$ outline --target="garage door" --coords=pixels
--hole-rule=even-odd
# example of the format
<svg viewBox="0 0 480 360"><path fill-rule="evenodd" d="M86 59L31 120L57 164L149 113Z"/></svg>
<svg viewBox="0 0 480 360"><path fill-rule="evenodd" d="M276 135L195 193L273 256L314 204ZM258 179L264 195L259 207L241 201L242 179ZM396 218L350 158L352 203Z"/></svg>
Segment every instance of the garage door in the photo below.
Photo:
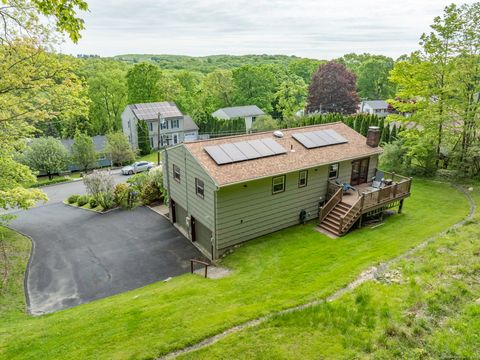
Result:
<svg viewBox="0 0 480 360"><path fill-rule="evenodd" d="M186 210L177 203L176 202L174 203L175 209L175 223L187 232L188 232L188 229L186 220L187 214Z"/></svg>
<svg viewBox="0 0 480 360"><path fill-rule="evenodd" d="M192 218L192 241L196 242L206 251L211 255L212 249L211 239L212 235L212 231L205 226L193 217Z"/></svg>

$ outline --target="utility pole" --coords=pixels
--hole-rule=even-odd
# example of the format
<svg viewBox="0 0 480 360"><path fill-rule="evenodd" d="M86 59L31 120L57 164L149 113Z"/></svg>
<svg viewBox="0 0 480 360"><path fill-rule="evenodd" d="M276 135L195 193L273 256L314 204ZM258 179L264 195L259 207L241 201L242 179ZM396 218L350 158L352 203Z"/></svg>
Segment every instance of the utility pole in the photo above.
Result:
<svg viewBox="0 0 480 360"><path fill-rule="evenodd" d="M161 140L160 142L161 136L161 125L163 125L165 120L162 116L160 112L159 111L158 118L158 122L157 141L157 165L160 165L160 148Z"/></svg>

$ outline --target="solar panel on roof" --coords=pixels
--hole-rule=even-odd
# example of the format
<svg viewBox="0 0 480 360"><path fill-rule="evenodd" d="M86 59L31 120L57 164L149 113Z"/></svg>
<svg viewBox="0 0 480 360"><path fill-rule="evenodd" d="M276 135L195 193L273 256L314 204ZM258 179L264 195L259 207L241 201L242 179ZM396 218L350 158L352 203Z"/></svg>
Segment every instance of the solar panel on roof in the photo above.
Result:
<svg viewBox="0 0 480 360"><path fill-rule="evenodd" d="M215 162L219 165L230 163L234 162L233 161L219 146L208 146L204 148L207 153L212 157Z"/></svg>
<svg viewBox="0 0 480 360"><path fill-rule="evenodd" d="M270 149L276 154L282 154L286 153L286 150L278 143L275 140L271 139L262 139L261 141Z"/></svg>
<svg viewBox="0 0 480 360"><path fill-rule="evenodd" d="M275 154L272 150L265 145L261 140L251 140L247 142L259 153L264 157L271 156Z"/></svg>
<svg viewBox="0 0 480 360"><path fill-rule="evenodd" d="M245 155L233 144L223 144L218 146L233 160L233 162L243 161L248 159L246 155Z"/></svg>
<svg viewBox="0 0 480 360"><path fill-rule="evenodd" d="M257 152L248 142L244 141L243 142L239 142L232 144L235 145L249 160L256 159L262 157L262 155Z"/></svg>
<svg viewBox="0 0 480 360"><path fill-rule="evenodd" d="M347 140L332 129L327 129L329 130L325 130L310 132L295 133L291 135L305 147L309 149L345 143L348 142Z"/></svg>
<svg viewBox="0 0 480 360"><path fill-rule="evenodd" d="M286 150L278 143L272 139L255 139L257 140L243 141L239 142L208 146L204 147L204 149L217 164L220 165L249 160L272 156L276 155L285 154Z"/></svg>

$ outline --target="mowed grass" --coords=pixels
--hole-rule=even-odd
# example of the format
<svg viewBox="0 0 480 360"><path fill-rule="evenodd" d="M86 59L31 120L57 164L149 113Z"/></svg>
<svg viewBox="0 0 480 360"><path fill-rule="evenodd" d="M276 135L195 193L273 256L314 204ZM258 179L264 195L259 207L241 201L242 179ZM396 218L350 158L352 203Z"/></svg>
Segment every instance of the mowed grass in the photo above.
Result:
<svg viewBox="0 0 480 360"><path fill-rule="evenodd" d="M392 258L465 217L469 207L464 196L448 185L420 180L414 182L412 197L406 200L403 214L393 216L382 226L372 229L364 228L339 239L333 240L315 231L315 223L293 227L249 242L222 261L222 265L234 270L231 275L218 281L187 274L176 278L167 283L161 282L139 289L45 316L32 318L21 311L18 306L3 310L9 312L9 321L0 323L0 357L11 359L103 359L152 358L199 341L234 325L278 310L327 296L356 278L359 273L373 264Z"/></svg>
<svg viewBox="0 0 480 360"><path fill-rule="evenodd" d="M261 325L243 330L201 350L180 356L180 359L358 359L366 358L393 359L480 359L480 216L476 215L475 219L458 229L449 232L409 257L400 261L389 269L386 276L381 277L376 281L366 283L352 292L330 303L325 303L303 310L274 317ZM476 204L480 203L480 192L475 190Z"/></svg>
<svg viewBox="0 0 480 360"><path fill-rule="evenodd" d="M154 151L149 154L144 156L140 156L136 161L148 161L156 164L158 160L158 152L156 151ZM161 161L161 156L160 159Z"/></svg>

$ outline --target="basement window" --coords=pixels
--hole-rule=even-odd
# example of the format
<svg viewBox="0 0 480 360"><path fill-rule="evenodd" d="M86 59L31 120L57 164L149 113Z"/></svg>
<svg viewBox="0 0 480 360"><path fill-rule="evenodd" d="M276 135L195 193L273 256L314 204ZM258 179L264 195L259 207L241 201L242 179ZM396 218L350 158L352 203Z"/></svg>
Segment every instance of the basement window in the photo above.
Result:
<svg viewBox="0 0 480 360"><path fill-rule="evenodd" d="M338 177L339 167L339 163L334 163L336 164L330 164L329 167L329 171L328 173L329 179L337 179Z"/></svg>
<svg viewBox="0 0 480 360"><path fill-rule="evenodd" d="M204 182L201 180L197 178L195 178L195 181L196 193L199 197L203 199L204 197Z"/></svg>
<svg viewBox="0 0 480 360"><path fill-rule="evenodd" d="M174 164L173 165L173 176L174 180L177 180L175 181L180 182L181 176L180 172L180 168Z"/></svg>
<svg viewBox="0 0 480 360"><path fill-rule="evenodd" d="M275 177L272 179L272 194L275 194L280 193L285 191L285 175L281 176Z"/></svg>
<svg viewBox="0 0 480 360"><path fill-rule="evenodd" d="M299 188L307 186L308 172L308 170L304 170L299 172L298 186Z"/></svg>

